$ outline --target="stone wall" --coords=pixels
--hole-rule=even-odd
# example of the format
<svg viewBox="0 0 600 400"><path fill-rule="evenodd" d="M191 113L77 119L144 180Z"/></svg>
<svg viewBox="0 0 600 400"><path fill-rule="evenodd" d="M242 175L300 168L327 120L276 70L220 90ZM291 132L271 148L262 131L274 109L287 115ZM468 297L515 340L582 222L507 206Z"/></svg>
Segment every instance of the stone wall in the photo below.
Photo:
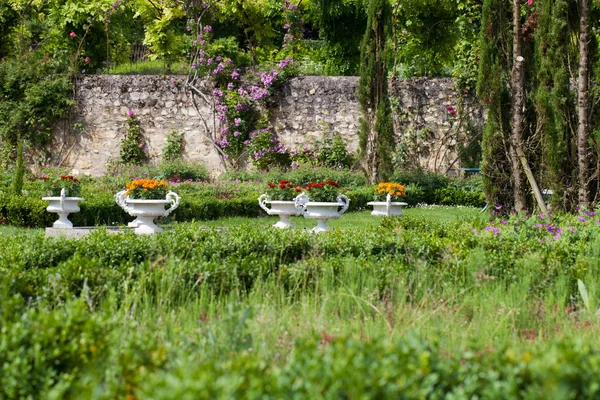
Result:
<svg viewBox="0 0 600 400"><path fill-rule="evenodd" d="M217 173L223 170L212 144L203 136L197 113L183 87L180 76L142 76L84 75L77 80L77 99L78 111L72 130L55 133L52 153L55 161L71 167L81 173L104 174L106 163L119 158L120 142L126 130L127 110L132 109L140 121L151 160L158 161L168 133L174 130L185 133L187 159L202 161L212 171ZM458 115L450 115L446 107L450 105L457 109L458 97L450 78L392 82L390 89L394 111L395 130L406 162L417 163L429 169L440 171L449 165L456 156L456 142L466 140L466 125ZM352 151L357 149L360 112L357 96L358 77L331 77L307 76L292 79L281 88L272 111L272 123L281 140L293 149L313 144L332 132L341 133ZM476 128L482 126L482 108L466 106L465 113ZM210 116L208 108L199 110L206 116Z"/></svg>

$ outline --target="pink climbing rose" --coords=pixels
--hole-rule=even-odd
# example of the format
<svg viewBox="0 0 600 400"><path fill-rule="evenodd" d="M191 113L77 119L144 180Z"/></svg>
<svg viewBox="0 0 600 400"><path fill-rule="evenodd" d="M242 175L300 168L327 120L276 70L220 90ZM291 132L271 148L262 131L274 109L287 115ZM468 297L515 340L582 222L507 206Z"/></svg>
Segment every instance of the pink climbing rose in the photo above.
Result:
<svg viewBox="0 0 600 400"><path fill-rule="evenodd" d="M75 38L76 36L75 32L71 31L69 35L70 38Z"/></svg>
<svg viewBox="0 0 600 400"><path fill-rule="evenodd" d="M533 0L528 0L527 4L528 6L532 6L533 2Z"/></svg>

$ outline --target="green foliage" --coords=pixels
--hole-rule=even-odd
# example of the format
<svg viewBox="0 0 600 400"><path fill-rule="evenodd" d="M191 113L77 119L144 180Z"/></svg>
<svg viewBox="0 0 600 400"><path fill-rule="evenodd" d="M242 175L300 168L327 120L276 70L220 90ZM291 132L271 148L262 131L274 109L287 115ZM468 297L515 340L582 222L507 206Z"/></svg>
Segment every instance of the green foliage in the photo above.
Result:
<svg viewBox="0 0 600 400"><path fill-rule="evenodd" d="M479 72L477 84L477 94L488 105L487 120L484 129L482 141L482 157L481 168L484 179L484 191L486 199L491 205L505 205L509 208L514 200L514 195L511 189L509 156L505 145L508 141L510 129L509 121L510 115L509 87L508 83L510 67L508 58L503 55L512 48L512 38L509 31L506 27L507 21L511 21L511 13L502 0L486 0L483 5L480 39L481 46Z"/></svg>
<svg viewBox="0 0 600 400"><path fill-rule="evenodd" d="M130 109L130 114L127 119L127 131L121 142L120 153L120 161L124 164L139 165L145 163L147 160L147 155L145 151L145 143L143 139L139 120L138 120Z"/></svg>
<svg viewBox="0 0 600 400"><path fill-rule="evenodd" d="M453 63L455 55L454 50L458 37L456 18L463 12L457 9L456 0L402 0L392 2L396 35L397 57L404 77L419 76L430 76L449 75L449 66Z"/></svg>
<svg viewBox="0 0 600 400"><path fill-rule="evenodd" d="M46 212L47 203L38 198L33 198L25 196L0 195L0 223L16 226L33 227L42 227L49 226L51 222L56 218Z"/></svg>
<svg viewBox="0 0 600 400"><path fill-rule="evenodd" d="M325 64L325 72L329 75L358 75L360 62L360 49L358 45L363 37L367 24L366 3L361 0L345 0L341 1L323 0L314 0L312 12L313 18L318 24L320 37L324 39L326 44L320 51L320 61Z"/></svg>
<svg viewBox="0 0 600 400"><path fill-rule="evenodd" d="M165 147L163 148L162 155L163 162L177 161L181 159L185 150L185 141L184 134L176 131L172 131L167 134Z"/></svg>
<svg viewBox="0 0 600 400"><path fill-rule="evenodd" d="M12 317L2 313L2 332L0 336L0 396L4 398L34 398L40 396L61 393L61 397L69 395L75 397L75 393L70 392L69 388L73 382L93 369L94 365L102 361L107 341L107 333L111 328L107 319L100 314L91 314L83 300L76 300L63 309L49 311L42 308L28 308L18 298L7 298L8 306L20 311Z"/></svg>
<svg viewBox="0 0 600 400"><path fill-rule="evenodd" d="M539 64L539 71L537 75L538 85L535 95L535 100L538 123L544 136L542 142L544 152L543 156L544 162L540 167L543 171L541 186L554 191L550 201L554 208L570 210L578 201L564 189L574 185L572 173L572 167L576 162L574 155L569 152L569 144L575 136L574 130L576 125L575 94L570 88L570 80L569 71L576 68L569 59L574 58L574 50L570 40L572 29L569 23L570 15L569 1L561 0L550 2L541 9L540 26L536 33L536 60Z"/></svg>
<svg viewBox="0 0 600 400"><path fill-rule="evenodd" d="M319 182L329 179L336 181L343 187L348 188L355 188L366 185L367 181L363 172L357 172L347 169L317 167L310 164L303 164L292 170L282 170L274 168L265 173L260 173L244 171L235 171L227 172L225 176L229 179L233 180L270 182L280 181L282 179L287 179L299 185L307 184L310 182Z"/></svg>
<svg viewBox="0 0 600 400"><path fill-rule="evenodd" d="M151 173L157 180L166 180L174 182L189 181L200 181L209 180L210 176L208 170L204 165L197 162L180 160L176 159L172 161L164 161L152 169Z"/></svg>
<svg viewBox="0 0 600 400"><path fill-rule="evenodd" d="M0 64L0 115L0 138L9 144L16 145L19 139L28 141L34 146L39 146L47 144L49 140L53 123L60 118L64 117L73 103L70 97L72 89L70 81L66 75L58 74L59 66L56 61L40 59L38 54L34 53L27 57L2 60Z"/></svg>
<svg viewBox="0 0 600 400"><path fill-rule="evenodd" d="M150 59L162 59L168 69L171 65L183 55L184 43L184 36L175 29L174 29L178 22L181 23L185 15L182 5L178 2L167 2L153 3L142 0L136 2L137 15L139 15L145 23L144 44L148 46L151 50Z"/></svg>
<svg viewBox="0 0 600 400"><path fill-rule="evenodd" d="M333 135L324 139L323 141L317 142L316 147L317 148L316 153L319 164L324 167L333 168L351 168L354 163L353 157L348 153L345 142L340 134L333 134Z"/></svg>

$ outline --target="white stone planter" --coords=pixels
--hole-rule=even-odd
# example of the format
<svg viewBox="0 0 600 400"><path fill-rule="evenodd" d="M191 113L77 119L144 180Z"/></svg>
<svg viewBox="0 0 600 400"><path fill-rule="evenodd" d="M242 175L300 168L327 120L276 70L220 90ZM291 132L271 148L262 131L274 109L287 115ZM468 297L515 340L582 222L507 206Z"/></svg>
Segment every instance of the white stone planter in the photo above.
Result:
<svg viewBox="0 0 600 400"><path fill-rule="evenodd" d="M373 210L371 215L376 216L402 216L403 212L402 207L408 204L404 202L391 202L391 196L388 194L385 202L368 202L367 205L373 206Z"/></svg>
<svg viewBox="0 0 600 400"><path fill-rule="evenodd" d="M134 223L136 223L134 232L137 234L151 234L163 231L163 229L157 226L154 222L154 218L161 216L167 216L179 206L180 200L180 196L170 190L166 195L166 199L154 200L131 199L126 195L126 191L121 191L114 196L118 205L131 216L137 217ZM167 204L171 204L171 208L165 209ZM131 222L128 226L132 226Z"/></svg>
<svg viewBox="0 0 600 400"><path fill-rule="evenodd" d="M327 220L338 218L348 209L350 201L348 197L342 194L337 196L337 202L311 202L306 194L302 194L296 197L296 208L303 210L303 214L305 218L317 220L317 226L311 230L315 233L328 231Z"/></svg>
<svg viewBox="0 0 600 400"><path fill-rule="evenodd" d="M273 225L273 227L280 228L294 228L294 225L290 222L290 217L303 215L303 211L296 208L296 200L289 201L271 200L267 194L262 194L258 199L259 204L262 209L270 215L276 215L280 217L280 221ZM267 207L269 204L271 208Z"/></svg>
<svg viewBox="0 0 600 400"><path fill-rule="evenodd" d="M69 214L79 212L78 202L84 200L84 198L78 197L69 197L65 196L65 189L61 189L61 197L43 197L42 200L48 201L50 205L45 209L49 212L58 214L59 219L53 223L53 228L62 229L73 229L73 223L67 219Z"/></svg>

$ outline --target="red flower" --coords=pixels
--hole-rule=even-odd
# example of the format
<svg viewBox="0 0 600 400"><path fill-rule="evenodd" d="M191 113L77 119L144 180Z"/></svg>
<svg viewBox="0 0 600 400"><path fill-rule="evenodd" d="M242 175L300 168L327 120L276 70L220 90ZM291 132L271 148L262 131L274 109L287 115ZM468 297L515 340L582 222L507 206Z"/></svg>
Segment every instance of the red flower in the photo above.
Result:
<svg viewBox="0 0 600 400"><path fill-rule="evenodd" d="M289 180L280 180L280 184L288 184L289 182Z"/></svg>
<svg viewBox="0 0 600 400"><path fill-rule="evenodd" d="M270 188L275 188L275 184L274 183L270 183L268 184Z"/></svg>
<svg viewBox="0 0 600 400"><path fill-rule="evenodd" d="M279 186L281 190L282 189L285 189L286 187L286 185L282 183L281 182Z"/></svg>

